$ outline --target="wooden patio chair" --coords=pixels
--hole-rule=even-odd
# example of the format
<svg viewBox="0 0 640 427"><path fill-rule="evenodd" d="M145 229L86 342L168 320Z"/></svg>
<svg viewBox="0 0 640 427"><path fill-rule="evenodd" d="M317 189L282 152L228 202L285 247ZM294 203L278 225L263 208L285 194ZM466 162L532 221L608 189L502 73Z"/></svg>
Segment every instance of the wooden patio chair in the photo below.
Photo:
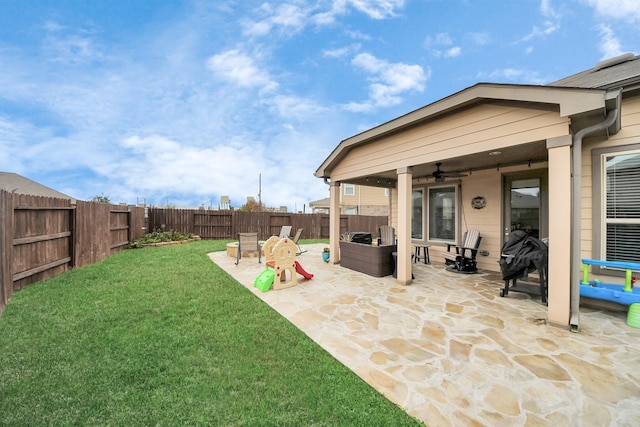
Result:
<svg viewBox="0 0 640 427"><path fill-rule="evenodd" d="M477 271L476 257L481 240L481 236L479 230L472 229L465 232L463 238L462 246L457 246L449 244L447 246L447 252L443 253L447 267L447 270L452 272L465 273L469 274ZM451 251L455 247L455 252Z"/></svg>
<svg viewBox="0 0 640 427"><path fill-rule="evenodd" d="M385 226L380 226L378 231L379 231L378 245L381 246L392 245L396 244L395 233L395 229L392 227L387 225Z"/></svg>
<svg viewBox="0 0 640 427"><path fill-rule="evenodd" d="M254 233L238 233L238 246L236 260L235 264L237 265L242 257L243 250L245 253L258 252L258 260L261 264L261 246L258 239L258 233L256 232Z"/></svg>

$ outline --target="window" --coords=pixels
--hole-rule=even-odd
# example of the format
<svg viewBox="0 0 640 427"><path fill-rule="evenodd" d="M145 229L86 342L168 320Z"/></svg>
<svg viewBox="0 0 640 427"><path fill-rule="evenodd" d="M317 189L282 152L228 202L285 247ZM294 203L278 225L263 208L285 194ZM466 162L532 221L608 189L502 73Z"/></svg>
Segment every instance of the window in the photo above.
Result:
<svg viewBox="0 0 640 427"><path fill-rule="evenodd" d="M603 203L601 215L602 221L600 252L603 260L638 262L640 256L640 195L640 151L636 152L602 153L601 162L602 166L601 201Z"/></svg>
<svg viewBox="0 0 640 427"><path fill-rule="evenodd" d="M454 243L456 238L457 232L458 216L457 201L458 197L457 186L453 185L443 186L414 189L412 193L412 238L417 239L437 242Z"/></svg>
<svg viewBox="0 0 640 427"><path fill-rule="evenodd" d="M423 189L412 189L412 222L411 227L412 239L416 239L423 240Z"/></svg>
<svg viewBox="0 0 640 427"><path fill-rule="evenodd" d="M456 189L454 185L447 187L443 187L429 188L428 210L429 218L429 240L434 241L454 242L456 234Z"/></svg>
<svg viewBox="0 0 640 427"><path fill-rule="evenodd" d="M344 184L344 195L348 196L352 196L355 195L355 185L353 184Z"/></svg>

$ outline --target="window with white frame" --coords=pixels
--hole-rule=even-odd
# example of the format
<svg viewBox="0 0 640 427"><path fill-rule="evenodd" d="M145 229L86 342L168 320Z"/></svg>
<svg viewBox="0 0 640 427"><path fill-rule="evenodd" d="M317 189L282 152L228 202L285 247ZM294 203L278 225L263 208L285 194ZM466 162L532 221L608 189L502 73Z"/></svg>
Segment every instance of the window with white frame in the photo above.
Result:
<svg viewBox="0 0 640 427"><path fill-rule="evenodd" d="M355 185L353 184L343 184L344 186L344 195L347 196L351 196L355 195Z"/></svg>
<svg viewBox="0 0 640 427"><path fill-rule="evenodd" d="M457 185L444 185L435 187L419 188L414 189L412 193L412 238L434 242L454 243L457 235L458 213L458 190Z"/></svg>
<svg viewBox="0 0 640 427"><path fill-rule="evenodd" d="M600 149L597 158L600 168L599 185L600 190L599 203L595 206L601 210L596 217L600 219L599 251L601 259L612 261L619 261L638 262L640 257L640 150L606 152Z"/></svg>

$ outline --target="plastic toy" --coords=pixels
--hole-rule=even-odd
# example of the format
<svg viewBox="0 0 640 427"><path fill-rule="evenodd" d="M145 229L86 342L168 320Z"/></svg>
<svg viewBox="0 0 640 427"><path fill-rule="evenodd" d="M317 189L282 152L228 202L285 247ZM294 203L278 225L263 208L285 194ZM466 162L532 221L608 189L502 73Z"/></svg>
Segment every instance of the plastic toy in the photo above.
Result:
<svg viewBox="0 0 640 427"><path fill-rule="evenodd" d="M625 305L630 305L636 303L640 303L640 287L633 287L633 271L640 271L640 264L637 263L583 259L582 262L583 278L580 284L580 295L586 297L610 301ZM616 284L604 283L597 280L590 281L588 277L589 265L606 267L625 270L625 284Z"/></svg>
<svg viewBox="0 0 640 427"><path fill-rule="evenodd" d="M311 279L315 276L313 274L309 273L305 270L303 268L299 263L300 262L296 261L294 263L296 272L301 275L305 278L307 279Z"/></svg>
<svg viewBox="0 0 640 427"><path fill-rule="evenodd" d="M255 281L253 285L264 292L268 291L272 285L274 290L284 289L297 285L297 280L296 273L301 275L307 279L311 279L314 275L305 271L302 267L295 259L297 252L297 245L289 238L280 238L277 236L272 236L264 243L263 248L265 254L267 269L260 274Z"/></svg>
<svg viewBox="0 0 640 427"><path fill-rule="evenodd" d="M283 238L273 248L273 252L275 275L273 288L276 290L283 289L297 285L297 276L295 270L295 259L297 248L293 241L287 238ZM288 276L291 278L286 282L287 272L289 272Z"/></svg>
<svg viewBox="0 0 640 427"><path fill-rule="evenodd" d="M254 282L254 286L263 292L267 292L271 287L274 281L275 271L271 268L267 267L256 279Z"/></svg>

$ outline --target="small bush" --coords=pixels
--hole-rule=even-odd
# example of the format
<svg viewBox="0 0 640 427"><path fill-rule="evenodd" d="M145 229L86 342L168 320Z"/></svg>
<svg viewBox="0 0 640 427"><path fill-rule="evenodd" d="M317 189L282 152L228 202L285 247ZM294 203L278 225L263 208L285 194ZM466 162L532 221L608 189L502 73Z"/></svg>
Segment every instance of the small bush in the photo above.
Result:
<svg viewBox="0 0 640 427"><path fill-rule="evenodd" d="M155 231L144 235L140 237L134 241L129 245L132 248L139 248L149 244L168 242L183 241L192 239L196 236L194 234L190 233L185 234L174 231L165 231L163 232Z"/></svg>

